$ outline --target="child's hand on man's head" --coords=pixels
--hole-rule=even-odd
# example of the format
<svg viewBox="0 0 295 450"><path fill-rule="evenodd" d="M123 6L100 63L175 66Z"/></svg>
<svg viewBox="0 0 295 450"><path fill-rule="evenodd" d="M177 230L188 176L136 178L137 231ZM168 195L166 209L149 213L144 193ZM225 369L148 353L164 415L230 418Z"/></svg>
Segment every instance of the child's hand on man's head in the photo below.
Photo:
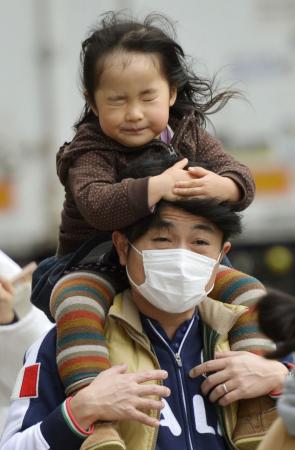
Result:
<svg viewBox="0 0 295 450"><path fill-rule="evenodd" d="M188 161L186 157L180 161L177 162L172 166L159 175L150 177L149 181L148 194L148 198L149 206L152 207L162 199L171 201L181 198L174 193L174 189L175 185L178 181L189 181L191 177L190 173L184 169L187 165Z"/></svg>
<svg viewBox="0 0 295 450"><path fill-rule="evenodd" d="M195 197L200 198L212 197L224 201L236 202L240 200L240 196L241 194L238 185L230 178L219 175L204 168L196 166L197 167L189 167L188 172L190 175L190 179L185 181L176 181L175 186L172 193L181 197L187 197L191 198Z"/></svg>

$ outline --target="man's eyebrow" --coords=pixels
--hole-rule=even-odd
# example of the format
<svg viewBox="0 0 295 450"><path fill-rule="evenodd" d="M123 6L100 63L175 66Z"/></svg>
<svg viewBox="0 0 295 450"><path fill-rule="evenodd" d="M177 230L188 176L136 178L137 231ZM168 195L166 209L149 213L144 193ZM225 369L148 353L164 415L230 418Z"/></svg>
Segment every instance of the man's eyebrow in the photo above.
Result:
<svg viewBox="0 0 295 450"><path fill-rule="evenodd" d="M172 222L162 219L160 219L160 220L153 224L152 227L154 229L164 229L171 230L175 228L175 224ZM212 224L202 223L192 224L192 229L196 230L205 231L211 233L215 233L215 230L213 225Z"/></svg>
<svg viewBox="0 0 295 450"><path fill-rule="evenodd" d="M165 229L169 230L175 228L175 225L171 222L162 219L158 219L154 224L153 223L151 228L156 229Z"/></svg>
<svg viewBox="0 0 295 450"><path fill-rule="evenodd" d="M210 224L200 223L198 224L193 225L193 229L195 229L209 232L210 233L215 233L215 229L214 229L213 225Z"/></svg>

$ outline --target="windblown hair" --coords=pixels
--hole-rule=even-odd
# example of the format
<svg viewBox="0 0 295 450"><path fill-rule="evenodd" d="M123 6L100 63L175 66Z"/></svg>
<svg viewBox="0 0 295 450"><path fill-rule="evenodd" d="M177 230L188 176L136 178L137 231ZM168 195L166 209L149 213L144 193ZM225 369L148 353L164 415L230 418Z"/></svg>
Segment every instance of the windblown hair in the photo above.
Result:
<svg viewBox="0 0 295 450"><path fill-rule="evenodd" d="M283 292L272 289L268 291L266 295L261 299L257 306L258 310L259 323L262 330L265 334L275 342L278 343L277 350L265 356L277 359L295 351L295 297Z"/></svg>
<svg viewBox="0 0 295 450"><path fill-rule="evenodd" d="M104 69L104 63L107 56L118 51L133 53L155 54L159 56L161 69L170 86L177 88L177 98L175 103L171 108L171 112L177 117L181 118L186 112L192 108L196 111L200 126L205 125L207 115L212 114L223 108L230 98L240 95L237 91L231 90L218 91L215 87L215 79L209 80L198 77L189 65L185 54L181 46L176 42L174 28L171 22L161 14L150 14L142 21L138 21L123 11L117 12L112 11L103 14L97 27L92 30L88 38L83 42L80 56L81 68L81 80L84 91L88 99L85 103L81 116L74 125L76 129L86 120L94 117L90 107L94 102L94 92L99 85L100 77Z"/></svg>

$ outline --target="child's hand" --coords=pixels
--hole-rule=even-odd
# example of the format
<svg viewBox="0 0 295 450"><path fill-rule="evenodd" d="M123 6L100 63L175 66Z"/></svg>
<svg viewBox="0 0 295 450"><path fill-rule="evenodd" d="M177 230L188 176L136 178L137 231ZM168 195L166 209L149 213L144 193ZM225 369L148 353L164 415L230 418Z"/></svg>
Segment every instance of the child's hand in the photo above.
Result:
<svg viewBox="0 0 295 450"><path fill-rule="evenodd" d="M189 161L185 157L183 160L179 161L172 166L161 174L157 176L154 176L149 179L148 196L149 207L153 207L156 203L162 199L169 200L174 200L179 199L179 195L174 194L174 188L176 183L180 181L187 181L192 180L192 177L188 171L184 169Z"/></svg>
<svg viewBox="0 0 295 450"><path fill-rule="evenodd" d="M224 177L200 167L189 167L190 180L186 181L181 180L177 180L173 193L177 196L194 198L193 197L201 198L210 197L216 198L221 201L237 202L240 198L240 191L238 185L231 179L227 177Z"/></svg>
<svg viewBox="0 0 295 450"><path fill-rule="evenodd" d="M9 323L13 320L14 314L12 303L13 302L14 290L12 284L4 278L0 278L0 324L5 324Z"/></svg>

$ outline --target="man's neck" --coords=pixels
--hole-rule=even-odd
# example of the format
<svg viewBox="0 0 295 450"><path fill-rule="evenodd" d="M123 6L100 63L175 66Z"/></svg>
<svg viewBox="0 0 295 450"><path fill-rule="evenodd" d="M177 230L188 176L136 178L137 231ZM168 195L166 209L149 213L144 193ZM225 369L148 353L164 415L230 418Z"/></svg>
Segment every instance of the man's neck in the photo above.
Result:
<svg viewBox="0 0 295 450"><path fill-rule="evenodd" d="M131 291L131 295L134 302L138 308L141 313L148 317L157 321L165 332L169 339L173 339L175 333L180 326L186 321L192 318L195 312L195 308L191 308L190 310L180 313L174 314L163 311L155 307L150 303L139 295L138 295L133 291Z"/></svg>
<svg viewBox="0 0 295 450"><path fill-rule="evenodd" d="M165 312L165 317L162 321L158 317L154 318L157 320L161 327L165 332L169 339L172 340L178 328L186 321L192 318L193 314L194 314L194 310L190 310L180 314L175 317L176 315L174 314L169 316L175 316L173 317L169 317L168 319L169 314Z"/></svg>

